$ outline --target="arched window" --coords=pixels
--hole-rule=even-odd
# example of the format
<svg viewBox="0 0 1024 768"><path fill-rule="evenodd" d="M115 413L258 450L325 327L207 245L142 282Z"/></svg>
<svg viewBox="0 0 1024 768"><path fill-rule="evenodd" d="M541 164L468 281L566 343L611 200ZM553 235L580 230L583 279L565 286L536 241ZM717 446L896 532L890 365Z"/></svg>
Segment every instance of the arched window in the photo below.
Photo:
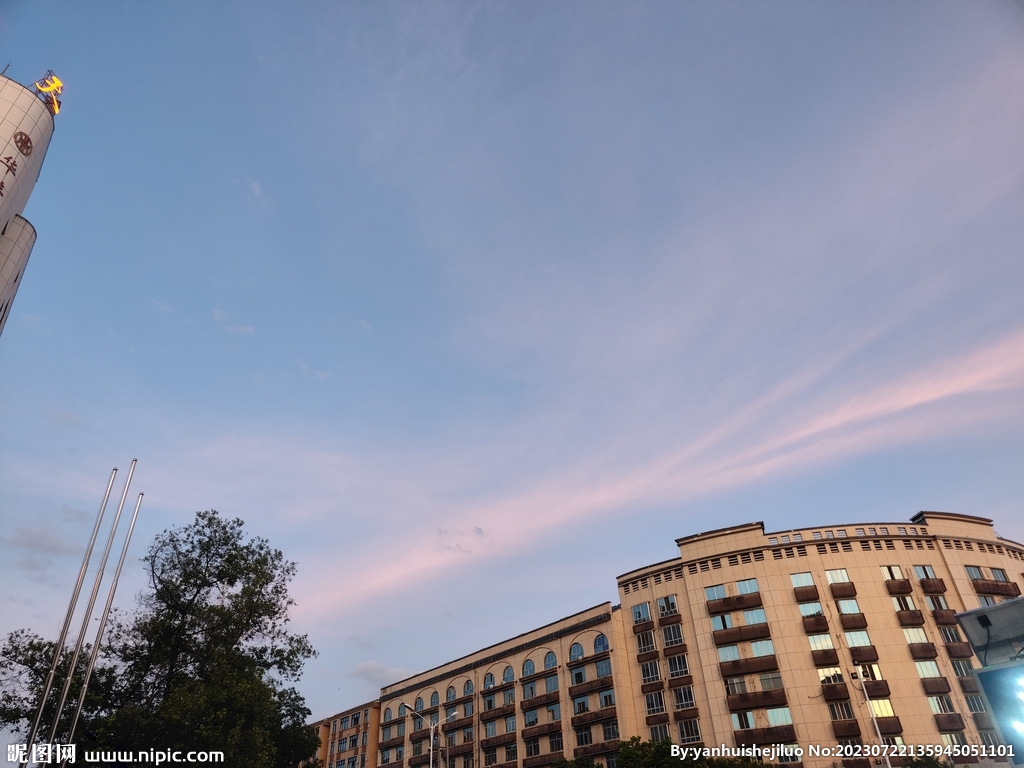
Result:
<svg viewBox="0 0 1024 768"><path fill-rule="evenodd" d="M438 706L439 702L439 694L435 690L431 695L430 703L431 707Z"/></svg>
<svg viewBox="0 0 1024 768"><path fill-rule="evenodd" d="M545 656L544 661L544 670L553 669L557 667L557 662L556 655L552 652L549 651Z"/></svg>
<svg viewBox="0 0 1024 768"><path fill-rule="evenodd" d="M456 699L456 691L453 686L449 686L446 693L446 701L451 701Z"/></svg>
<svg viewBox="0 0 1024 768"><path fill-rule="evenodd" d="M514 681L514 671L511 666L507 666L504 671L503 676L503 682L507 683Z"/></svg>
<svg viewBox="0 0 1024 768"><path fill-rule="evenodd" d="M534 674L535 670L535 666L533 660L527 659L523 665L522 675L525 677Z"/></svg>
<svg viewBox="0 0 1024 768"><path fill-rule="evenodd" d="M467 680L465 684L464 683L463 694L464 696L473 694L474 690L472 681Z"/></svg>
<svg viewBox="0 0 1024 768"><path fill-rule="evenodd" d="M575 643L570 647L569 661L575 661L584 658L584 652L582 647L579 643Z"/></svg>
<svg viewBox="0 0 1024 768"><path fill-rule="evenodd" d="M492 673L486 673L484 680L484 689L486 690L494 687L495 683L495 679Z"/></svg>
<svg viewBox="0 0 1024 768"><path fill-rule="evenodd" d="M609 650L609 644L605 635L599 634L594 641L594 653L601 653Z"/></svg>
<svg viewBox="0 0 1024 768"><path fill-rule="evenodd" d="M415 711L420 712L423 710L424 706L422 697L418 697L416 700L414 705Z"/></svg>
<svg viewBox="0 0 1024 768"><path fill-rule="evenodd" d="M392 719L392 712L390 707L386 709L384 715L384 722L390 722Z"/></svg>
<svg viewBox="0 0 1024 768"><path fill-rule="evenodd" d="M400 717L404 717L406 713L406 707L403 702L399 707L398 710L398 716Z"/></svg>

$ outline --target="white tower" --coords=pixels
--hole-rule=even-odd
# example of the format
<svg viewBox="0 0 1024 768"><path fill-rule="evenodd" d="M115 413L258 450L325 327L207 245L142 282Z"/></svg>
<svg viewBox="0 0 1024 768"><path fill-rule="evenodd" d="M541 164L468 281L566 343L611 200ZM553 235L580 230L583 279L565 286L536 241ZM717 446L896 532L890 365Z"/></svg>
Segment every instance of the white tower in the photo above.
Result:
<svg viewBox="0 0 1024 768"><path fill-rule="evenodd" d="M36 232L30 223L21 216L39 174L54 128L54 117L61 103L56 98L62 88L61 82L51 73L30 88L0 75L0 334L4 327L36 238Z"/></svg>

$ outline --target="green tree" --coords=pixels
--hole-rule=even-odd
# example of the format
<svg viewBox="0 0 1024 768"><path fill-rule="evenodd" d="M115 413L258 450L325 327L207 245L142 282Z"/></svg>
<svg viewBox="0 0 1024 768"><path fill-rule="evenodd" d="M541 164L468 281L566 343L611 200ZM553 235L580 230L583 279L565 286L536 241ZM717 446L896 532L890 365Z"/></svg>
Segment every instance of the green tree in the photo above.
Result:
<svg viewBox="0 0 1024 768"><path fill-rule="evenodd" d="M148 584L132 614L113 616L75 739L83 749L159 749L223 751L229 764L266 768L287 768L311 757L318 746L318 735L304 724L310 713L299 693L285 683L299 679L304 662L315 654L306 637L288 632L289 585L296 568L262 538L245 539L242 520L225 520L216 511L200 512L190 525L158 534L144 560ZM16 682L0 696L0 724L26 733L54 646L21 630L8 636L0 660L0 680Z"/></svg>
<svg viewBox="0 0 1024 768"><path fill-rule="evenodd" d="M671 756L672 743L669 739L658 742L644 741L638 736L620 743L617 768L748 768L757 762L750 758L712 757L701 757L694 759L690 753L683 758ZM702 745L696 744L688 746L697 747Z"/></svg>

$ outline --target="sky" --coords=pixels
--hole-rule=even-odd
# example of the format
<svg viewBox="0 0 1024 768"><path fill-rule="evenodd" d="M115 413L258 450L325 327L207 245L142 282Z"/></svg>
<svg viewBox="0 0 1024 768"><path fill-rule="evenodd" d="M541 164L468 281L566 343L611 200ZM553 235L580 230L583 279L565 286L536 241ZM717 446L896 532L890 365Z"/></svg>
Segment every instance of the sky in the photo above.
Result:
<svg viewBox="0 0 1024 768"><path fill-rule="evenodd" d="M291 625L319 650L298 686L316 718L371 699L382 685L615 597L617 574L675 556L674 538L755 520L772 530L839 523L904 521L921 509L989 516L1004 537L1024 541L1024 46L1024 5L1007 2L684 2L154 3L3 0L0 4L0 67L25 84L54 69L66 88L42 174L25 213L39 236L0 345L0 633L23 627L56 636L110 469L139 460L131 492L147 494L116 604L128 608L143 585L139 560L155 534L209 508L240 519L298 564Z"/></svg>

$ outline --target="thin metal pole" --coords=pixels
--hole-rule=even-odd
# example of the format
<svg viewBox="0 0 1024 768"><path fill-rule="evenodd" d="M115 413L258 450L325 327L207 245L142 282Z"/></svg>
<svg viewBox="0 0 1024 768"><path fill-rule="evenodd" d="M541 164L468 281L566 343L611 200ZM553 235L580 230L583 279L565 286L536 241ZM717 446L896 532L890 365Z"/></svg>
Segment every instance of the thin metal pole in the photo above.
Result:
<svg viewBox="0 0 1024 768"><path fill-rule="evenodd" d="M107 561L114 539L137 461L133 459L131 463L123 492L110 531L96 576L86 611L83 617L82 627L78 637L68 673L50 731L48 742L53 744L71 684L76 666L103 578Z"/></svg>
<svg viewBox="0 0 1024 768"><path fill-rule="evenodd" d="M56 645L52 662L44 684L42 693L28 740L28 749L30 752L38 733L44 707L52 686L54 678L80 592L85 578L92 553L110 495L117 471L116 466L112 471L83 560L76 582L72 597Z"/></svg>
<svg viewBox="0 0 1024 768"><path fill-rule="evenodd" d="M863 664L862 666L860 678L860 685L861 691L864 696L867 703L876 735L879 741L880 746L884 748L884 744L878 723L871 704L871 700L866 687L866 680L863 679ZM892 768L887 750L884 756L888 768Z"/></svg>
<svg viewBox="0 0 1024 768"><path fill-rule="evenodd" d="M110 588L106 604L101 615L99 625L86 671L75 712L68 733L67 744L73 743L74 734L83 705L93 669L98 656L102 638L111 609L119 579L125 560L144 494L140 492L129 526L121 553Z"/></svg>

